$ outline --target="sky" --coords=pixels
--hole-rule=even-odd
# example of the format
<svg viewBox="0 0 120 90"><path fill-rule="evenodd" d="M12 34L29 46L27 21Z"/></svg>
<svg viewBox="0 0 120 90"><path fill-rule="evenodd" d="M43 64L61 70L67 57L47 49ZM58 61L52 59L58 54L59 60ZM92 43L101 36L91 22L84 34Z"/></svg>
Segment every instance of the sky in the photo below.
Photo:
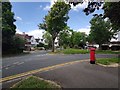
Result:
<svg viewBox="0 0 120 90"><path fill-rule="evenodd" d="M50 9L54 3L54 1L52 0L49 2L11 2L12 6L12 13L13 11L15 15L14 17L16 20L15 24L17 27L16 29L17 33L21 33L25 32L27 34L32 35L36 38L42 38L42 37L44 30L39 29L38 26L39 24L43 22L43 19ZM84 33L89 34L90 29L90 25L89 21L92 19L93 15L93 14L97 13L98 14L102 14L103 12L103 10L102 9L98 10L97 9L94 13L87 16L85 14L83 11L83 10L87 5L87 3L82 3L84 4L80 4L74 7L73 5L71 11L70 9L68 16L69 14L69 19L67 23L68 26L75 31L86 32Z"/></svg>

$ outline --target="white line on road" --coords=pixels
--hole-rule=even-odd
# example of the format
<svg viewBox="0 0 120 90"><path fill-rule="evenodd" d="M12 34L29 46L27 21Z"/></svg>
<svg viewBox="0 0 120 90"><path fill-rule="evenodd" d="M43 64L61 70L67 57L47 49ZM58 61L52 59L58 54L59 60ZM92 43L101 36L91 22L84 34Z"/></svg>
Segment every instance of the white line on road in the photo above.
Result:
<svg viewBox="0 0 120 90"><path fill-rule="evenodd" d="M7 70L9 68L6 67L5 69Z"/></svg>
<svg viewBox="0 0 120 90"><path fill-rule="evenodd" d="M20 62L15 62L12 64L18 64Z"/></svg>
<svg viewBox="0 0 120 90"><path fill-rule="evenodd" d="M8 69L11 67L14 67L16 65L20 65L24 63L25 62L14 62L13 64L9 65L8 65L1 67L1 69L4 68L7 70Z"/></svg>
<svg viewBox="0 0 120 90"><path fill-rule="evenodd" d="M41 54L39 55L35 55L38 56L45 56L49 54Z"/></svg>
<svg viewBox="0 0 120 90"><path fill-rule="evenodd" d="M19 65L20 65L24 63L25 62L21 62L21 63L16 64Z"/></svg>

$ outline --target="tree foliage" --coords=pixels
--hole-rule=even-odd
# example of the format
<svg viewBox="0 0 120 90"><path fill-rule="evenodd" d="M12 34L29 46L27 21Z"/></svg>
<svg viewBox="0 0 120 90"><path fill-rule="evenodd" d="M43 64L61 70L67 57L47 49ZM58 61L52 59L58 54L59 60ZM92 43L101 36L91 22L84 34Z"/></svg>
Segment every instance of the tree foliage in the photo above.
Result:
<svg viewBox="0 0 120 90"><path fill-rule="evenodd" d="M68 27L65 28L67 29L65 29L59 33L59 43L61 47L62 45L65 49L66 47L75 48L73 47L77 48L84 48L85 44L86 46L86 41L87 35L85 33L79 32L74 31Z"/></svg>
<svg viewBox="0 0 120 90"><path fill-rule="evenodd" d="M14 23L16 20L14 18L14 13L11 11L12 7L11 3L9 1L7 2L2 2L2 54L15 53L23 52L23 50L25 47L25 43L26 41L22 38L16 35L15 36L16 29L15 31L16 27L14 24Z"/></svg>
<svg viewBox="0 0 120 90"><path fill-rule="evenodd" d="M58 38L59 36L58 43L59 41L59 46L64 46L64 48L67 47L71 46L70 45L71 33L70 29L71 28L67 27L62 31L61 30L59 34Z"/></svg>
<svg viewBox="0 0 120 90"><path fill-rule="evenodd" d="M41 43L41 42L36 46L39 47L44 47L44 43Z"/></svg>
<svg viewBox="0 0 120 90"><path fill-rule="evenodd" d="M91 42L91 41L97 44L99 44L100 48L101 46L101 45L109 42L114 35L114 31L109 20L104 20L104 18L100 16L96 16L92 18L90 22L91 26L90 28L91 30L89 36L90 40L89 38L90 42Z"/></svg>
<svg viewBox="0 0 120 90"><path fill-rule="evenodd" d="M118 2L106 2L103 8L104 10L104 17L108 17L113 25L111 25L115 28L115 32L116 32L120 31L120 1Z"/></svg>
<svg viewBox="0 0 120 90"><path fill-rule="evenodd" d="M97 2L94 0L92 1L88 1L88 6L85 8L83 10L86 15L88 15L92 13L96 10L99 10L101 6L103 3L104 2L99 1L101 2ZM73 4L75 6L79 4L82 4L86 1L84 0L73 0L68 2L70 3L68 4Z"/></svg>
<svg viewBox="0 0 120 90"><path fill-rule="evenodd" d="M0 31L2 28L2 13L0 13ZM2 2L0 2L0 12L2 12Z"/></svg>
<svg viewBox="0 0 120 90"><path fill-rule="evenodd" d="M10 2L2 2L2 51L6 51L12 48L12 40L14 39L12 39L15 34L16 30L15 32L16 26L14 25L15 19L14 18L14 14L15 13L11 12L12 4L11 6Z"/></svg>
<svg viewBox="0 0 120 90"><path fill-rule="evenodd" d="M86 41L87 35L85 33L79 32L74 32L73 37L73 41L74 47L79 47L84 48L85 44L86 46Z"/></svg>
<svg viewBox="0 0 120 90"><path fill-rule="evenodd" d="M51 34L48 34L50 33L46 31L43 35L44 36L42 36L45 42L48 46L48 48L51 48L52 46L52 38Z"/></svg>
<svg viewBox="0 0 120 90"><path fill-rule="evenodd" d="M25 44L26 40L24 40L24 39L20 37L15 35L13 38L13 49L21 50L25 49Z"/></svg>
<svg viewBox="0 0 120 90"><path fill-rule="evenodd" d="M62 31L67 25L67 20L69 19L68 14L68 13L70 9L70 5L65 3L66 2L55 2L55 3L48 13L49 14L45 16L44 21L43 23L38 26L40 27L38 28L43 29L47 31L51 34L52 38L52 50L54 53L54 43L55 39L60 31Z"/></svg>
<svg viewBox="0 0 120 90"><path fill-rule="evenodd" d="M105 5L103 5L104 7L103 8L104 12L103 16L104 14L104 18L108 17L110 20L112 24L113 29L114 27L114 32L116 32L120 31L120 17L119 19L120 13L119 14L120 10L120 1L116 2L106 2L104 3L101 1L97 1L97 2L93 0L94 1L89 1L88 4L89 5L85 8L83 10L86 15L88 15L92 13L96 10L99 10L103 3ZM74 5L75 6L81 3L82 5L84 1L85 2L84 0L72 0L72 3L70 0L69 3Z"/></svg>

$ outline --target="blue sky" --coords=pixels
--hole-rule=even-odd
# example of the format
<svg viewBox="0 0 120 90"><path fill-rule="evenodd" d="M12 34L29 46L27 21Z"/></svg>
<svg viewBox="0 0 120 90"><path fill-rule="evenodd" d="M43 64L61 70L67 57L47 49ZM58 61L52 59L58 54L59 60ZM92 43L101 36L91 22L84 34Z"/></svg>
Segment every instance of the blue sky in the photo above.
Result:
<svg viewBox="0 0 120 90"><path fill-rule="evenodd" d="M20 33L25 32L31 35L34 35L35 38L39 37L41 38L43 30L39 30L38 26L36 26L40 23L42 23L44 16L47 15L47 14L49 10L51 6L52 8L53 2L11 2L12 6L12 11L14 12L16 21L15 24L17 26L17 30L16 28L17 33ZM73 5L71 11L70 9L69 15L70 19L68 21L68 26L72 29L77 31L86 32L88 34L90 30L90 26L89 22L93 16L92 16L93 14L88 15L90 16L86 16L82 10L87 6L87 3L83 3L85 4L80 5L82 4L75 6L77 7L73 7ZM103 13L103 10L98 10L100 11L96 11L93 13Z"/></svg>

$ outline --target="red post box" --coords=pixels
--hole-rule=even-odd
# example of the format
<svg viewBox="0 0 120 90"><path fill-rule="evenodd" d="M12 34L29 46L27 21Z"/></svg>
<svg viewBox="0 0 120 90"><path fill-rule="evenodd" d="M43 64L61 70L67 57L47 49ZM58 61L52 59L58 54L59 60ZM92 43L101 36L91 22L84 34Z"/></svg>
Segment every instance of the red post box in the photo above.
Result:
<svg viewBox="0 0 120 90"><path fill-rule="evenodd" d="M95 64L95 48L90 48L90 62L91 64Z"/></svg>

